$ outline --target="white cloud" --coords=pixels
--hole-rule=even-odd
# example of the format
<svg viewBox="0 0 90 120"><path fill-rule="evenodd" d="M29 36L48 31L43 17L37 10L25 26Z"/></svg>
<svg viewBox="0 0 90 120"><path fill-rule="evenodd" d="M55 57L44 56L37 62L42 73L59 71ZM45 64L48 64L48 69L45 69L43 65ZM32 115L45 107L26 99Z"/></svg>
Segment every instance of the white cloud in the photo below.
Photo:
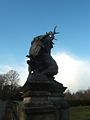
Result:
<svg viewBox="0 0 90 120"><path fill-rule="evenodd" d="M64 86L68 87L68 90L69 88L72 92L75 91L82 89L88 89L86 88L90 87L90 61L82 60L78 59L75 57L69 54L63 53L59 53L55 55L52 55L53 57L56 61L58 65L59 69L59 71L57 75L55 76L56 80L63 84ZM25 62L22 66L18 66L20 65L14 67L7 65L0 65L0 73L5 73L12 69L16 70L20 75L20 80L21 78L20 84L23 85L27 79L28 73L28 67L26 63Z"/></svg>
<svg viewBox="0 0 90 120"><path fill-rule="evenodd" d="M0 65L0 74L3 74L12 69L14 69L9 65Z"/></svg>
<svg viewBox="0 0 90 120"><path fill-rule="evenodd" d="M63 85L68 87L68 90L69 88L72 92L75 91L82 89L87 89L90 85L90 61L81 60L71 56L71 55L64 53L59 54L53 55L53 58L56 60L59 67L59 72L56 76L56 80L62 83L63 83Z"/></svg>

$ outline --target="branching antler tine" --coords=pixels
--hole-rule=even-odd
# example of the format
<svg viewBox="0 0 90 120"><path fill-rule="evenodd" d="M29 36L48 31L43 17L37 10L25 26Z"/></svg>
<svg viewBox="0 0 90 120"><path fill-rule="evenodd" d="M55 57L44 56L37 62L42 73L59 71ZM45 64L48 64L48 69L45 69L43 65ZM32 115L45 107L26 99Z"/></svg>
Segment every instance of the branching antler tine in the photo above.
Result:
<svg viewBox="0 0 90 120"><path fill-rule="evenodd" d="M55 34L59 34L61 32L55 32Z"/></svg>
<svg viewBox="0 0 90 120"><path fill-rule="evenodd" d="M57 27L56 25L54 28L54 32L52 33L56 34L56 31L55 31Z"/></svg>
<svg viewBox="0 0 90 120"><path fill-rule="evenodd" d="M57 34L58 34L60 33L55 31L57 27L56 25L54 28L54 32L52 33Z"/></svg>

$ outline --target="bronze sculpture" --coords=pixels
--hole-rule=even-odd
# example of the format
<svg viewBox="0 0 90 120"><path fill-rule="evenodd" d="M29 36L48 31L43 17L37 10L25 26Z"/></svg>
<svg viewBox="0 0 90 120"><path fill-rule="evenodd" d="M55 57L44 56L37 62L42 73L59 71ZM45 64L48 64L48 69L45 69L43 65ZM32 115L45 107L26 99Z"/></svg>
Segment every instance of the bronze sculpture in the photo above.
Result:
<svg viewBox="0 0 90 120"><path fill-rule="evenodd" d="M51 31L47 33L44 35L42 35L35 37L31 43L31 46L29 50L29 55L26 56L30 59L27 61L29 68L29 74L27 80L25 84L22 88L24 101L24 108L26 111L26 117L27 119L30 118L33 120L69 120L68 107L69 107L67 103L64 99L64 91L65 91L67 87L64 87L63 84L60 83L55 80L54 77L58 72L58 66L56 62L52 57L51 54L51 50L53 47L53 41L55 38L55 34L59 33L57 32L55 32L56 27L55 27L53 32Z"/></svg>
<svg viewBox="0 0 90 120"><path fill-rule="evenodd" d="M54 75L56 75L58 72L58 68L57 64L53 58L52 58L51 54L51 50L53 47L53 43L54 45L53 41L55 38L55 36L53 36L59 32L55 32L56 27L55 27L53 32L51 31L47 33L44 35L42 35L35 37L31 43L31 47L29 51L29 55L26 56L31 60L28 60L27 62L29 66L29 76L31 75L35 75L36 73L44 75L49 79L52 79Z"/></svg>

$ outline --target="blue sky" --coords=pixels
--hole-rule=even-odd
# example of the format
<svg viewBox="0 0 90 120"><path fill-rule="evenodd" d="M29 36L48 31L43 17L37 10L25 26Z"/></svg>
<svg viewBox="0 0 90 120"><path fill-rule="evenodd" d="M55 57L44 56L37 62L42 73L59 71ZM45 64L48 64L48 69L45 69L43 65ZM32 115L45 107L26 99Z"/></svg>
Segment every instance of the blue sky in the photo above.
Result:
<svg viewBox="0 0 90 120"><path fill-rule="evenodd" d="M25 61L25 57L28 53L28 48L29 50L31 40L36 36L52 30L53 30L54 26L58 25L57 30L61 33L57 35L56 34L57 41L55 41L55 45L53 50L52 51L53 54L62 53L68 54L71 58L73 55L73 59L78 59L82 61L84 60L89 62L90 58L90 8L90 0L36 0L0 0L0 51L0 64L1 66L6 65L15 67L18 66L22 66Z"/></svg>

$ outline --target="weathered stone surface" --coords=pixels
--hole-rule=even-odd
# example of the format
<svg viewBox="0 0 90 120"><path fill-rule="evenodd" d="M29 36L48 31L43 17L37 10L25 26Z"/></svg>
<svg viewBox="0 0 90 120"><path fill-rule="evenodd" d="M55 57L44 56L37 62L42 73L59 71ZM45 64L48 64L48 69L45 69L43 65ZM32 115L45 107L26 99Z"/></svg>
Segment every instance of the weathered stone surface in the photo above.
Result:
<svg viewBox="0 0 90 120"><path fill-rule="evenodd" d="M23 113L25 116L25 120L30 120L28 119L35 120L42 120L40 119L47 120L69 120L69 107L68 103L64 100L64 96L63 92L65 91L66 87L65 87L60 83L59 83L54 80L50 81L46 80L32 80L29 85L30 85L29 88L28 92L25 93L23 97L24 97L23 104L24 113Z"/></svg>
<svg viewBox="0 0 90 120"><path fill-rule="evenodd" d="M64 99L65 98L59 97L44 97L40 96L42 97L32 97L29 99L28 97L28 99L23 101L20 107L22 115L23 117L24 115L24 120L31 120L29 119L34 120L42 120L40 119L47 120L69 120L69 114L68 107L69 107L67 103ZM23 113L22 111L23 108Z"/></svg>

